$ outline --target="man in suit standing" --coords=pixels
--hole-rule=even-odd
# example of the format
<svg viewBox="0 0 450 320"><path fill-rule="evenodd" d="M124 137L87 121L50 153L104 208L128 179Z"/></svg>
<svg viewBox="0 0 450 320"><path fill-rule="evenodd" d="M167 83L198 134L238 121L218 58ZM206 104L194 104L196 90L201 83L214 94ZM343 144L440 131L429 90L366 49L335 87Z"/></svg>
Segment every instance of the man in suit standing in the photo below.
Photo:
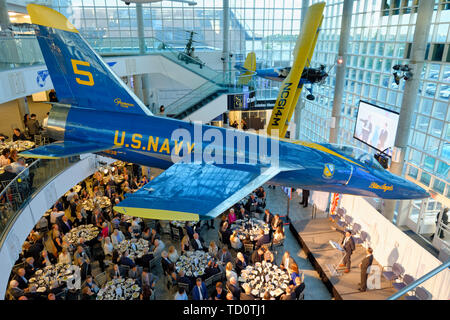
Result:
<svg viewBox="0 0 450 320"><path fill-rule="evenodd" d="M264 222L270 226L272 222L273 218L273 216L268 209L265 209L265 214L263 220Z"/></svg>
<svg viewBox="0 0 450 320"><path fill-rule="evenodd" d="M192 242L193 238L195 232L193 228L190 223L190 222L187 221L185 225L186 233L189 237L189 238Z"/></svg>
<svg viewBox="0 0 450 320"><path fill-rule="evenodd" d="M362 261L359 266L361 269L361 279L359 291L363 292L367 290L367 276L368 278L367 269L372 265L373 259L373 249L369 247L366 251L367 255L366 256Z"/></svg>
<svg viewBox="0 0 450 320"><path fill-rule="evenodd" d="M193 288L192 293L193 300L207 300L208 298L208 294L207 289L205 284L203 283L201 278L197 278L196 281L196 286Z"/></svg>
<svg viewBox="0 0 450 320"><path fill-rule="evenodd" d="M308 205L308 201L310 193L310 191L305 189L302 189L302 202L299 203L301 206L302 204L305 209Z"/></svg>
<svg viewBox="0 0 450 320"><path fill-rule="evenodd" d="M381 129L381 131L379 135L378 140L377 148L380 150L385 150L385 144L389 133L388 130L388 125L386 122L385 125L383 129Z"/></svg>
<svg viewBox="0 0 450 320"><path fill-rule="evenodd" d="M353 252L355 249L355 243L350 230L345 230L345 235L342 241L341 240L341 244L345 252L342 265L341 263L339 267L346 267L346 268L343 273L347 273L350 272L351 264L351 256ZM343 233L343 231L335 229L338 231L342 233Z"/></svg>

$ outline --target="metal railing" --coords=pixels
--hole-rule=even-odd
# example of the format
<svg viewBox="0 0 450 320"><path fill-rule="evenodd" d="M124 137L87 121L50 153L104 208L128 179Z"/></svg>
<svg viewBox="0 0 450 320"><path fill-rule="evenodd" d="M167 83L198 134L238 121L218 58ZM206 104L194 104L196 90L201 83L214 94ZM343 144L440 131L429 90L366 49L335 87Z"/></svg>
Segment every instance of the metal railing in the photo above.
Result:
<svg viewBox="0 0 450 320"><path fill-rule="evenodd" d="M419 285L435 276L444 270L445 270L450 267L450 259L431 271L413 282L397 292L397 293L389 297L387 300L396 300L398 299L410 291L411 291L418 287Z"/></svg>
<svg viewBox="0 0 450 320"><path fill-rule="evenodd" d="M40 159L35 161L20 173L1 190L0 194L0 247L3 245L10 228L22 210L27 204L36 194L59 174L80 160L79 156L67 158L52 160L54 159Z"/></svg>

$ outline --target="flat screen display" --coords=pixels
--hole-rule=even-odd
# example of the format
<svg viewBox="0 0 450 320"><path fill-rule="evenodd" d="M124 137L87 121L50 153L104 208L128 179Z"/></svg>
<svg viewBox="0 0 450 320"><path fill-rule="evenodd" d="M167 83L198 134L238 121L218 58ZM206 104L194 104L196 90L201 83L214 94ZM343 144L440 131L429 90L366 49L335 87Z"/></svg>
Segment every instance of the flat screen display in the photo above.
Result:
<svg viewBox="0 0 450 320"><path fill-rule="evenodd" d="M364 101L360 101L354 133L354 138L380 151L383 151L390 156L392 155L392 149L394 145L397 130L399 115L398 113L382 108Z"/></svg>

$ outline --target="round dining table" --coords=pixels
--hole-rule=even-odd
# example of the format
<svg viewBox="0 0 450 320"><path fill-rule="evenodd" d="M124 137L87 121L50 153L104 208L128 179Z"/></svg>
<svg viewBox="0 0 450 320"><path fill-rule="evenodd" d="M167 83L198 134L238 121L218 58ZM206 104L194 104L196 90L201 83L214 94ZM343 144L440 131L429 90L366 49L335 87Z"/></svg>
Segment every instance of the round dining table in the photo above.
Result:
<svg viewBox="0 0 450 320"><path fill-rule="evenodd" d="M279 298L284 293L289 285L290 279L288 272L269 262L264 261L255 263L253 266L248 266L242 271L238 280L241 284L246 283L250 286L252 295L256 297L263 298L264 295L268 290L272 297Z"/></svg>
<svg viewBox="0 0 450 320"><path fill-rule="evenodd" d="M105 284L98 292L96 298L98 300L139 300L141 288L135 279L129 278L120 278L116 279L113 279Z"/></svg>

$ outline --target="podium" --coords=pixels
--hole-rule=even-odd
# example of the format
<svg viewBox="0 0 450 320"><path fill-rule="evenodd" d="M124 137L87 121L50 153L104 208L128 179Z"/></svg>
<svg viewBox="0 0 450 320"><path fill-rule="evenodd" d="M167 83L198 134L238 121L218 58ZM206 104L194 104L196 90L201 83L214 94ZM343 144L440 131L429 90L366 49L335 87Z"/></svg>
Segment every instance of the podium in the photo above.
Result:
<svg viewBox="0 0 450 320"><path fill-rule="evenodd" d="M332 247L338 251L337 255L341 256L336 259L339 259L337 263L335 264L327 264L327 266L332 276L338 276L342 275L342 273L338 271L339 266L342 262L344 258L345 254L345 253L344 249L340 246L340 244L334 241L330 240L329 242Z"/></svg>

